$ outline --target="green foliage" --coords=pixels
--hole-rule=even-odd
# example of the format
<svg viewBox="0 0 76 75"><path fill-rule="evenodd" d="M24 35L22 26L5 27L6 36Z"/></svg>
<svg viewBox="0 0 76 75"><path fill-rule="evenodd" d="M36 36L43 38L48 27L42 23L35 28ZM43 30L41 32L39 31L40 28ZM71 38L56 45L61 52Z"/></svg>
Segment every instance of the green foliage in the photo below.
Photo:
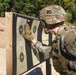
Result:
<svg viewBox="0 0 76 75"><path fill-rule="evenodd" d="M2 3L0 3L0 17L1 15L3 18L4 15L5 10L4 12L5 8L4 10L4 4Z"/></svg>
<svg viewBox="0 0 76 75"><path fill-rule="evenodd" d="M68 22L70 22L72 18L72 15L67 9L66 13L66 17Z"/></svg>
<svg viewBox="0 0 76 75"><path fill-rule="evenodd" d="M72 23L76 24L76 0L0 0L0 16L4 16L4 12L7 11L5 12L9 12L9 11L18 13L26 15L31 16L37 17L39 15L39 11L46 6L47 6L51 4L57 4L62 6L65 10L67 14L68 21Z"/></svg>

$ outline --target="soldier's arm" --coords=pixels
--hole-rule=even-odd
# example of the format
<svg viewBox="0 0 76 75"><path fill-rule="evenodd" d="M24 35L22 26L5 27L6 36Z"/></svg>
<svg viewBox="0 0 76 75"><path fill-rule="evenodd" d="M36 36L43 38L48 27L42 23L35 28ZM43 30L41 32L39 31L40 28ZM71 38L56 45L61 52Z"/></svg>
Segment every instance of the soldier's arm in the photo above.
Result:
<svg viewBox="0 0 76 75"><path fill-rule="evenodd" d="M42 52L44 54L46 54L50 52L51 48L52 47L48 47L42 46L42 44L36 40L34 38L32 35L30 27L28 23L27 22L24 26L24 33L22 35L25 39L33 43L33 45L37 51Z"/></svg>
<svg viewBox="0 0 76 75"><path fill-rule="evenodd" d="M36 49L37 50L40 52L44 53L42 54L46 54L50 53L51 49L51 46L43 46L42 43L34 39L32 41L33 45Z"/></svg>

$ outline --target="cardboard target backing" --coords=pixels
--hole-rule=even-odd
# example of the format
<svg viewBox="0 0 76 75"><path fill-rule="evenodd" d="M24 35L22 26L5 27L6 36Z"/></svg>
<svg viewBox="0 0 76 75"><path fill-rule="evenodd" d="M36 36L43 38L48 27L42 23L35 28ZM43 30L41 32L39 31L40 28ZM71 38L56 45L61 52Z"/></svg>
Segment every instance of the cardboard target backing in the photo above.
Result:
<svg viewBox="0 0 76 75"><path fill-rule="evenodd" d="M32 34L35 39L43 43L43 46L49 45L49 44L51 40L51 34L46 34L45 35L44 30L41 25L40 21L36 18L28 16L15 13L13 13L12 16L12 34L11 32L12 36L12 75L23 75L21 74L25 73L35 67L49 58L49 54L48 56L46 56L43 54L39 52L37 54L34 49L33 51L32 45L31 43L23 38L21 34L24 32L24 27L25 23L28 23L31 29ZM45 65L46 67L46 64ZM46 71L46 68L45 69Z"/></svg>
<svg viewBox="0 0 76 75"><path fill-rule="evenodd" d="M26 70L27 70L27 56L26 58L27 54L26 56L26 50L25 45L26 47L25 41L21 34L22 30L23 32L23 28L24 24L28 21L26 19L18 17L17 20L16 25L17 25L16 29L17 27L16 32L17 34L16 35L17 39L16 42L17 40L16 44L16 48L17 62L17 75L20 74L20 73L25 71ZM25 64L26 66L24 66Z"/></svg>

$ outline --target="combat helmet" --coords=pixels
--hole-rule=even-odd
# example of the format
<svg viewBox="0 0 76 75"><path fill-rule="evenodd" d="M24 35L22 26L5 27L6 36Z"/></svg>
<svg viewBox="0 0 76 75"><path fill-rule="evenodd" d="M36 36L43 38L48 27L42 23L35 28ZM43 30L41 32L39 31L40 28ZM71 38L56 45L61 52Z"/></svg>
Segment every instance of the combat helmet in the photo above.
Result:
<svg viewBox="0 0 76 75"><path fill-rule="evenodd" d="M44 7L40 12L40 20L45 21L47 23L45 24L52 25L50 24L55 24L65 21L65 17L66 13L64 9L60 6L56 5L49 5L51 6Z"/></svg>

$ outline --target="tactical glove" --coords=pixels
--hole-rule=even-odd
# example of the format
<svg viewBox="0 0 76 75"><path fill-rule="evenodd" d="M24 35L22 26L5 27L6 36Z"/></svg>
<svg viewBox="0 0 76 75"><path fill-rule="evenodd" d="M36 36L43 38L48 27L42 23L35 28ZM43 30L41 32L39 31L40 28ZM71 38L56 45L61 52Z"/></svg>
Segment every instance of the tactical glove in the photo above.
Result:
<svg viewBox="0 0 76 75"><path fill-rule="evenodd" d="M60 73L60 75L76 75L76 72L75 72L71 70L69 70L69 60L68 60L60 54L58 54L53 51L52 50L53 60L53 65L56 71Z"/></svg>
<svg viewBox="0 0 76 75"><path fill-rule="evenodd" d="M31 42L34 38L33 38L30 27L29 26L27 22L24 26L24 33L22 35L25 39Z"/></svg>
<svg viewBox="0 0 76 75"><path fill-rule="evenodd" d="M68 71L68 62L70 62L61 55L62 54L57 54L53 51L52 53L53 57L53 65L56 71L60 73L61 75L61 73L66 71L67 69Z"/></svg>

